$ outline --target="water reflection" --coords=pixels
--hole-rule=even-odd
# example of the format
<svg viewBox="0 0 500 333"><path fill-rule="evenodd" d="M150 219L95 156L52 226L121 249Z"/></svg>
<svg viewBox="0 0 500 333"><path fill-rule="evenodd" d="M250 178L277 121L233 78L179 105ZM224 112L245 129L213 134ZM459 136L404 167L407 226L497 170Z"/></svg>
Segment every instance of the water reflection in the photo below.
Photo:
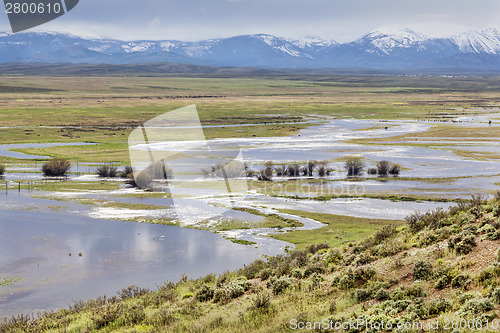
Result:
<svg viewBox="0 0 500 333"><path fill-rule="evenodd" d="M154 289L158 285L167 280L178 280L181 274L185 273L192 277L201 276L210 272L219 273L229 269L235 269L258 258L263 254L276 254L281 252L284 244L279 242L265 244L258 248L234 244L210 232L180 228L172 226L144 224L118 221L97 220L82 216L3 210L0 219L0 275L18 276L22 279L18 284L0 290L0 318L21 313L30 313L47 309L66 306L74 301L105 294L111 295L127 285L134 284Z"/></svg>

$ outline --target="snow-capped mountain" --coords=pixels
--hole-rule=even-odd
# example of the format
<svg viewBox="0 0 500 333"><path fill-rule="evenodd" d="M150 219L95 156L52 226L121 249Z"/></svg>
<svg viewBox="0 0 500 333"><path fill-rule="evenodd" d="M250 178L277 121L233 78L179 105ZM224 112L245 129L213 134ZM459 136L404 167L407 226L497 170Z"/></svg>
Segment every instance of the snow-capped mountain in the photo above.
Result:
<svg viewBox="0 0 500 333"><path fill-rule="evenodd" d="M195 42L172 40L153 41L149 40L125 41L75 36L70 34L50 33L0 33L0 63L17 62L68 63L99 63L122 64L168 62L202 65L276 68L344 68L348 67L390 69L447 67L500 69L500 29L493 27L479 31L473 31L445 38L432 38L408 29L400 30L377 30L348 43L340 43L315 37L309 37L299 40L287 39L265 34L246 35Z"/></svg>

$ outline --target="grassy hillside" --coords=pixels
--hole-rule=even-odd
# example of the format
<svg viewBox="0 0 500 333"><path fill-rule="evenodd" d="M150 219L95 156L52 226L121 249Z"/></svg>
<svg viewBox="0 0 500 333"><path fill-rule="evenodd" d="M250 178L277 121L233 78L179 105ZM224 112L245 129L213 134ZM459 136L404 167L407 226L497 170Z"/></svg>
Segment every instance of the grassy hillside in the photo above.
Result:
<svg viewBox="0 0 500 333"><path fill-rule="evenodd" d="M496 197L488 201L479 195L448 210L440 210L408 216L404 226L386 226L371 237L346 246L330 248L327 244L311 245L305 249L290 251L286 254L257 261L239 270L218 276L211 275L195 280L185 277L176 283L167 283L154 291L148 291L132 286L121 291L118 296L79 302L69 308L48 313L34 320L22 315L0 323L0 332L285 332L301 327L327 332L327 327L349 332L376 332L379 325L392 326L394 331L421 331L419 324L425 329L439 327L439 331L469 332L481 327L495 332L500 324L497 318L500 311L500 192Z"/></svg>

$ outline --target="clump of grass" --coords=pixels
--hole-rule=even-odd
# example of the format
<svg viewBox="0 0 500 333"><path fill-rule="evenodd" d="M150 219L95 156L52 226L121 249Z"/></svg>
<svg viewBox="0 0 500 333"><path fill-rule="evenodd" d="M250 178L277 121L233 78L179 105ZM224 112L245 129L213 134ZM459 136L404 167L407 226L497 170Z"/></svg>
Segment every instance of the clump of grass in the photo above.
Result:
<svg viewBox="0 0 500 333"><path fill-rule="evenodd" d="M71 164L67 159L63 158L53 158L53 159L46 163L42 165L42 172L43 172L45 176L55 176L53 177L61 176L65 176L71 166Z"/></svg>
<svg viewBox="0 0 500 333"><path fill-rule="evenodd" d="M108 178L113 178L117 177L117 168L116 166L108 165L102 165L97 168L96 173L97 173L99 177Z"/></svg>

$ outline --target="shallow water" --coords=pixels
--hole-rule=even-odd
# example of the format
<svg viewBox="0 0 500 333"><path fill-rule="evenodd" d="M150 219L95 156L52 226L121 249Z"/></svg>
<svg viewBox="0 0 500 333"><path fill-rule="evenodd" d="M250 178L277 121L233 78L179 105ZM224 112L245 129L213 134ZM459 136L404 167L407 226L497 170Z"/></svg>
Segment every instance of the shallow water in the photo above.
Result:
<svg viewBox="0 0 500 333"><path fill-rule="evenodd" d="M97 145L94 143L30 143L26 144L10 144L0 145L0 156L3 156L11 158L22 159L49 159L50 157L45 156L25 154L23 153L11 151L11 149L21 149L40 148L44 148L64 146L76 146L93 145Z"/></svg>
<svg viewBox="0 0 500 333"><path fill-rule="evenodd" d="M152 289L166 281L177 281L184 272L190 277L197 277L210 273L220 273L241 267L265 254L270 255L281 253L286 243L273 240L257 247L234 244L211 232L181 228L173 226L93 219L74 212L51 213L47 212L19 211L19 206L29 207L40 206L41 199L16 200L14 195L3 201L0 222L0 276L15 276L22 279L15 286L0 288L0 318L22 313L34 313L59 307L65 307L75 301L105 295L113 295L122 288L132 284Z"/></svg>

